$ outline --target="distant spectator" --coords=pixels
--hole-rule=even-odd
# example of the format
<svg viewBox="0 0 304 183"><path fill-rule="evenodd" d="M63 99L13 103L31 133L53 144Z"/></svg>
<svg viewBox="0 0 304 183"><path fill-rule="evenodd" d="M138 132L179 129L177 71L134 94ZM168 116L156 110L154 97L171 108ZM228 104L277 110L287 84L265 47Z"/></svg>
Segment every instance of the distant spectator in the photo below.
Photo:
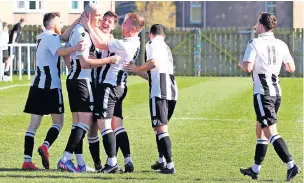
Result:
<svg viewBox="0 0 304 183"><path fill-rule="evenodd" d="M21 36L22 28L24 25L24 20L22 17L19 22L20 23L15 24L12 29L9 35L9 43L12 44L16 43L20 43L21 39ZM10 47L9 50L9 54L10 56L15 55L15 49L13 46L12 52L14 53L10 53Z"/></svg>
<svg viewBox="0 0 304 183"><path fill-rule="evenodd" d="M12 60L10 56L9 55L8 50L8 46L1 46L2 50L3 61L4 65L4 72L3 81L8 81L9 79L10 74L9 69L11 65ZM5 22L3 22L2 25L3 29L0 35L0 45L7 45L9 41L8 24Z"/></svg>

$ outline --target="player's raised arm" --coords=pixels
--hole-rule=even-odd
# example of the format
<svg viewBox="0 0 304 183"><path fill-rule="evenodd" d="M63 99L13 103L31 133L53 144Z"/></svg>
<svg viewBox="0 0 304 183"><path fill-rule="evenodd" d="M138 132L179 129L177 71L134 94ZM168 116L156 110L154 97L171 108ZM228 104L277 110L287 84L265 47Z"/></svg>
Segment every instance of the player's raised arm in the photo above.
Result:
<svg viewBox="0 0 304 183"><path fill-rule="evenodd" d="M80 22L80 18L76 19L72 24L72 25L69 26L64 32L61 36L61 40L65 41L66 42L67 42L75 25L79 24Z"/></svg>
<svg viewBox="0 0 304 183"><path fill-rule="evenodd" d="M89 33L93 43L94 43L95 47L104 50L109 50L107 40L108 42L108 38L103 34L105 33L101 32L99 28L92 28L90 25L90 21L89 23L90 17L90 15L88 15L89 17L83 16L82 15L81 22L86 29Z"/></svg>
<svg viewBox="0 0 304 183"><path fill-rule="evenodd" d="M84 51L86 49L87 45L84 45L86 44L82 41L79 41L78 44L74 45L76 46L70 47L61 47L57 49L57 52L56 50L57 55L62 56L67 56L74 52Z"/></svg>

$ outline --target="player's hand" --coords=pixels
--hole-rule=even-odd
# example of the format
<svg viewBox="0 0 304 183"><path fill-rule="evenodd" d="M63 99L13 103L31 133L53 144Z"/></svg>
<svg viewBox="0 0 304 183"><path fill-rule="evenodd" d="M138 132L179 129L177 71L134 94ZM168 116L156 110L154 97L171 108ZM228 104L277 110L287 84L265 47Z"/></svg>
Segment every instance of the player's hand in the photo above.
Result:
<svg viewBox="0 0 304 183"><path fill-rule="evenodd" d="M85 50L87 46L87 44L85 44L83 40L79 42L78 43L78 44L74 46L75 50L80 52Z"/></svg>
<svg viewBox="0 0 304 183"><path fill-rule="evenodd" d="M110 59L109 63L112 64L118 64L120 62L121 58L120 56L116 55L109 57Z"/></svg>
<svg viewBox="0 0 304 183"><path fill-rule="evenodd" d="M136 64L133 63L133 62L129 62L124 64L124 68L126 71L135 73L136 72L136 68L137 68Z"/></svg>

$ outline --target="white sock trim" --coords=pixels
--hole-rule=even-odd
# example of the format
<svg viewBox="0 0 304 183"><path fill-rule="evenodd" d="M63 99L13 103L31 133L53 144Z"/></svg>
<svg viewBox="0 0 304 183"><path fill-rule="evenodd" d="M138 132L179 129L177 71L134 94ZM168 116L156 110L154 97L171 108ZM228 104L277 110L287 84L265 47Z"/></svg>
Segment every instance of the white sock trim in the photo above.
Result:
<svg viewBox="0 0 304 183"><path fill-rule="evenodd" d="M169 136L169 133L165 132L166 133L162 133L158 136L159 140L165 137Z"/></svg>
<svg viewBox="0 0 304 183"><path fill-rule="evenodd" d="M124 127L118 127L120 128L116 128L114 131L114 134L117 135L123 132L127 132L126 131Z"/></svg>
<svg viewBox="0 0 304 183"><path fill-rule="evenodd" d="M294 167L295 164L293 160L291 162L290 160L287 164L286 162L286 166L287 170L288 170Z"/></svg>
<svg viewBox="0 0 304 183"><path fill-rule="evenodd" d="M97 137L88 137L88 143L94 143L99 142L99 136L95 136Z"/></svg>
<svg viewBox="0 0 304 183"><path fill-rule="evenodd" d="M77 126L87 132L89 132L87 131L91 128L89 126L81 122L79 122Z"/></svg>
<svg viewBox="0 0 304 183"><path fill-rule="evenodd" d="M263 144L267 145L268 144L268 140L265 138L258 138L257 140L257 144Z"/></svg>
<svg viewBox="0 0 304 183"><path fill-rule="evenodd" d="M254 164L252 167L252 169L255 173L259 173L260 169L261 169L261 165Z"/></svg>
<svg viewBox="0 0 304 183"><path fill-rule="evenodd" d="M51 128L55 128L56 129L60 132L61 130L61 126L58 124L53 124Z"/></svg>
<svg viewBox="0 0 304 183"><path fill-rule="evenodd" d="M117 158L115 157L111 158L108 158L107 160L107 164L111 166L115 166L117 163Z"/></svg>
<svg viewBox="0 0 304 183"><path fill-rule="evenodd" d="M104 129L101 133L102 137L103 136L109 133L112 133L114 131L111 129Z"/></svg>
<svg viewBox="0 0 304 183"><path fill-rule="evenodd" d="M271 136L270 139L270 143L272 144L278 139L282 137L278 134Z"/></svg>
<svg viewBox="0 0 304 183"><path fill-rule="evenodd" d="M75 154L75 155L77 162L78 165L83 166L85 165L85 160L84 162L83 154Z"/></svg>
<svg viewBox="0 0 304 183"><path fill-rule="evenodd" d="M27 130L25 134L25 136L33 137L34 139L35 135L35 131L33 130Z"/></svg>

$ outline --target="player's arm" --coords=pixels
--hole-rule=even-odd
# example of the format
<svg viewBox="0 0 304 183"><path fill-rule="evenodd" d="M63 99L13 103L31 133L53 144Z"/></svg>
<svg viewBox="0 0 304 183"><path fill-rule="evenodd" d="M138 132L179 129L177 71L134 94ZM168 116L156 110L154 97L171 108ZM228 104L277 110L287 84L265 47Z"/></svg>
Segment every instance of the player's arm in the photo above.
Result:
<svg viewBox="0 0 304 183"><path fill-rule="evenodd" d="M80 61L81 68L85 69L94 68L100 67L100 66L108 64L115 64L119 63L120 59L121 59L120 57L115 55L113 56L108 57L99 59L94 59L87 57L89 56L80 55L78 57Z"/></svg>
<svg viewBox="0 0 304 183"><path fill-rule="evenodd" d="M81 39L77 44L72 47L62 47L60 40L59 35L55 35L53 36L48 38L48 48L54 56L56 53L59 56L67 56L74 52L85 50L86 46Z"/></svg>
<svg viewBox="0 0 304 183"><path fill-rule="evenodd" d="M254 44L253 40L252 40L248 42L247 47L245 51L245 54L242 62L241 60L238 64L238 65L241 69L242 70L245 72L251 72L253 68L254 62L256 58L257 53L256 52L255 47L254 49Z"/></svg>
<svg viewBox="0 0 304 183"><path fill-rule="evenodd" d="M285 48L286 52L283 58L284 69L288 72L293 73L295 70L295 63L293 57L291 55L287 45L285 45Z"/></svg>
<svg viewBox="0 0 304 183"><path fill-rule="evenodd" d="M89 17L83 16L82 15L81 22L83 26L84 24L84 26L89 33L93 43L94 43L95 47L104 50L109 50L108 45L107 43L108 39L104 34L104 33L99 30L99 28L92 28L90 25L90 15L89 13Z"/></svg>
<svg viewBox="0 0 304 183"><path fill-rule="evenodd" d="M89 28L88 31L89 33L93 43L94 43L95 47L103 50L109 50L108 43L108 39L110 39L106 37L103 32L101 32L99 28Z"/></svg>
<svg viewBox="0 0 304 183"><path fill-rule="evenodd" d="M136 72L135 74L142 78L146 80L148 80L148 76L147 72L140 71L142 72Z"/></svg>
<svg viewBox="0 0 304 183"><path fill-rule="evenodd" d="M61 36L61 40L65 41L66 43L68 41L71 33L75 25L76 25L80 22L80 18L76 19L72 24L72 25L69 26L64 32Z"/></svg>
<svg viewBox="0 0 304 183"><path fill-rule="evenodd" d="M74 52L82 51L84 50L86 46L83 41L78 42L75 46L71 47L62 47L58 48L56 52L58 56L67 56Z"/></svg>

